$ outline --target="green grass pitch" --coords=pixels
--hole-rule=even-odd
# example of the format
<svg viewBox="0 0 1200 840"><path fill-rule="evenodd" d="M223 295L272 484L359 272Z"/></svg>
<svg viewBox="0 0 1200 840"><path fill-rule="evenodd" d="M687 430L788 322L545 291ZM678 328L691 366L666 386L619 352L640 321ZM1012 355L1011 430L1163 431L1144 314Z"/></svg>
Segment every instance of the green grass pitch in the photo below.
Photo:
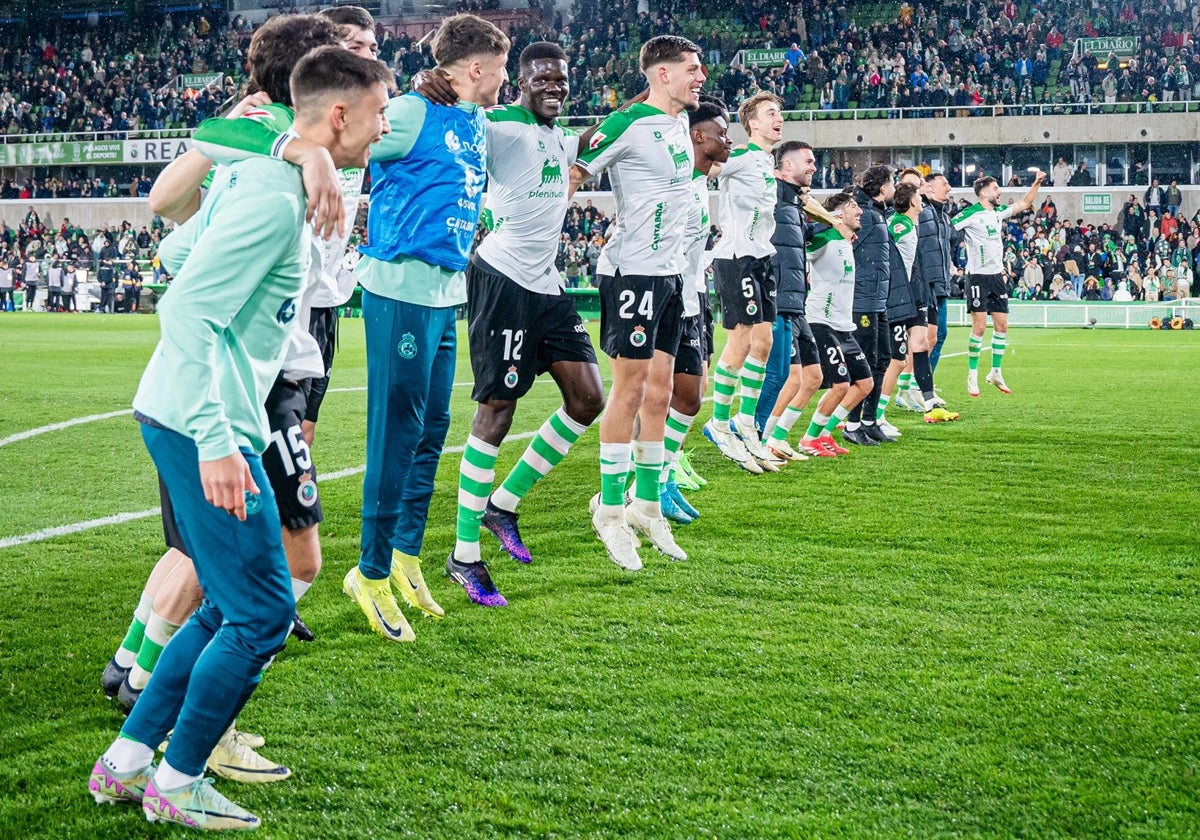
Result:
<svg viewBox="0 0 1200 840"><path fill-rule="evenodd" d="M357 555L365 406L362 321L343 319L340 356L314 448L324 481L324 572L300 606L318 641L288 643L239 722L268 737L264 754L293 768L293 779L264 787L218 782L223 791L264 818L260 836L274 838L659 837L1193 837L1200 833L1200 605L1196 394L1200 333L1014 330L1004 370L1015 395L965 396L965 332L952 330L937 380L962 421L928 427L901 410L888 415L905 434L899 445L785 467L780 475L742 475L693 430L693 461L710 486L689 496L704 516L676 533L690 560L674 564L645 549L646 570L632 576L611 565L590 530L586 500L598 488L597 435L593 429L522 505L522 528L536 562L518 568L485 533L482 544L509 609L475 608L440 572L453 542L457 455L443 458L423 557L446 620L415 619L416 644L392 645L374 635L339 583ZM0 795L0 837L101 838L184 836L146 823L134 809L96 807L86 792L86 775L121 723L99 688L99 674L124 632L146 575L163 547L154 517L13 545L25 534L157 506L153 472L132 418L125 413L0 445ZM158 334L153 317L16 315L0 318L0 439L53 423L125 410ZM518 409L514 433L534 431L558 403L553 384L539 383ZM448 446L461 446L472 415L463 335ZM519 458L524 440L502 447L499 476Z"/></svg>

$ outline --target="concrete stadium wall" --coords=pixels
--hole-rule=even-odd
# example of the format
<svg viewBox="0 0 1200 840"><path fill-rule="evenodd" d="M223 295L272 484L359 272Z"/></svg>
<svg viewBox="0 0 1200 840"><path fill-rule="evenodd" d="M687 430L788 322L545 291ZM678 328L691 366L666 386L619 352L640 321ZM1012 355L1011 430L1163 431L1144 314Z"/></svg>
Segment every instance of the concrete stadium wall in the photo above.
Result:
<svg viewBox="0 0 1200 840"><path fill-rule="evenodd" d="M0 201L0 219L15 228L32 207L44 222L48 217L57 225L65 217L89 232L102 225L116 226L127 219L136 229L143 225L149 225L153 218L146 199L90 199L86 200L51 199ZM1140 198L1145 187L1073 187L1065 188L1045 187L1039 194L1039 202L1048 195L1053 197L1060 219L1081 219L1090 224L1115 223L1120 209L1131 192ZM588 199L606 214L615 212L615 200L610 192L578 192L573 200L583 207ZM1109 194L1113 211L1109 213L1083 213L1083 195ZM1200 208L1200 186L1180 186L1184 195L1183 214L1189 217ZM1024 194L1025 188L1005 188L1002 194L1004 203L1013 203ZM710 214L715 223L717 216L717 193L713 191L710 195ZM953 191L955 198L974 200L971 189L957 189ZM818 189L817 196L828 195L831 191Z"/></svg>
<svg viewBox="0 0 1200 840"><path fill-rule="evenodd" d="M9 227L16 228L32 207L44 224L49 218L56 226L65 218L70 219L73 224L90 232L103 225L116 226L127 219L136 229L143 225L149 226L153 219L147 199L129 198L98 199L40 199L0 201L0 219L8 223Z"/></svg>

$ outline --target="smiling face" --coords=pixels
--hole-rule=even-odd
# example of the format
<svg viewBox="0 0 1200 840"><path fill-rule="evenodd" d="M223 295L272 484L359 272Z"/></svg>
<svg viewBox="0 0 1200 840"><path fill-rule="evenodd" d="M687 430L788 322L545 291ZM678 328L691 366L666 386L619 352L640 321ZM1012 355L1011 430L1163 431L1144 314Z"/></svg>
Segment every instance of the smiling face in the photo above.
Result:
<svg viewBox="0 0 1200 840"><path fill-rule="evenodd" d="M553 122L561 114L570 93L570 89L567 62L562 59L534 59L527 67L522 67L518 82L520 93L519 103L545 123Z"/></svg>
<svg viewBox="0 0 1200 840"><path fill-rule="evenodd" d="M732 147L732 142L728 135L728 125L724 117L719 116L696 125L693 129L693 142L697 160L704 156L713 162L722 163L728 160Z"/></svg>
<svg viewBox="0 0 1200 840"><path fill-rule="evenodd" d="M780 107L772 101L766 101L759 105L754 116L747 127L751 136L763 139L768 146L772 146L781 140L784 121Z"/></svg>
<svg viewBox="0 0 1200 840"><path fill-rule="evenodd" d="M699 104L699 95L707 76L698 53L686 53L680 61L662 64L655 68L651 68L651 72L658 78L669 102L676 109L676 113L694 108Z"/></svg>
<svg viewBox="0 0 1200 840"><path fill-rule="evenodd" d="M345 107L344 116L345 126L340 138L334 158L335 165L339 168L362 168L368 164L370 147L390 131L390 125L385 114L388 98L388 91L382 83L377 83L366 91L364 95Z"/></svg>

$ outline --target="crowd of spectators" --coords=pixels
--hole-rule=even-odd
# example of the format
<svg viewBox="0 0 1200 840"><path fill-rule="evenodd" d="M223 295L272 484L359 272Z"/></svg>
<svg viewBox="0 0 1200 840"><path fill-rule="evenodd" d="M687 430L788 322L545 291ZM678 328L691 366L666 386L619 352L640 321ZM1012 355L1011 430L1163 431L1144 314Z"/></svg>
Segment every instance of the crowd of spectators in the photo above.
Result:
<svg viewBox="0 0 1200 840"><path fill-rule="evenodd" d="M214 20L200 13L167 15L141 19L134 26L118 18L105 18L91 25L86 21L55 21L53 34L28 35L16 27L6 27L0 39L0 132L25 135L71 132L124 132L145 129L190 128L217 112L221 104L237 91L229 74L240 73L245 61L243 32L231 25L223 13L208 13ZM182 74L222 73L222 82L210 88L184 88L178 83Z"/></svg>
<svg viewBox="0 0 1200 840"><path fill-rule="evenodd" d="M156 217L152 224L137 229L127 221L115 226L102 226L89 234L66 218L58 222L42 217L30 208L15 226L0 218L0 283L13 282L7 289L24 291L24 308L33 309L35 305L53 312L91 308L86 300L76 300L75 291L94 279L99 285L98 310L112 312L137 312L145 275L154 283L169 281L159 264L156 250L166 233L162 220ZM0 298L0 305L11 302L11 298Z"/></svg>
<svg viewBox="0 0 1200 840"><path fill-rule="evenodd" d="M1120 211L1115 225L1091 225L1060 218L1052 198L1045 198L1037 208L1007 222L1005 260L1016 300L1096 301L1121 299L1124 291L1134 300L1165 301L1190 297L1196 272L1200 271L1200 210L1187 219L1178 204L1167 205L1167 190L1156 183L1142 192L1131 193Z"/></svg>
<svg viewBox="0 0 1200 840"><path fill-rule="evenodd" d="M1023 113L1048 105L1056 113L1077 110L1073 103L1170 102L1200 98L1200 54L1194 49L1193 36L1200 27L1200 5L1183 0L1071 0L1018 4L1012 0L916 4L902 2L893 20L862 21L854 5L833 0L804 0L784 6L749 0L736 21L750 30L741 34L716 28L704 35L710 63L731 58L730 50L761 46L788 50L783 67L728 66L715 83L727 100L737 101L758 88L776 91L789 110L806 98L824 109L886 109L888 116L899 116L903 107L920 109L915 116ZM1140 50L1127 60L1113 54L1072 56L1075 39L1119 35L1137 36ZM983 106L1001 106L997 112Z"/></svg>
<svg viewBox="0 0 1200 840"><path fill-rule="evenodd" d="M1200 98L1200 57L1192 38L1200 26L1200 5L1186 0L1072 0L1018 3L1013 0L954 0L948 3L850 3L838 0L743 0L732 7L714 0L660 0L652 12L643 0L577 0L568 19L548 3L539 25L511 29L513 62L524 44L545 38L559 42L571 58L574 95L568 112L574 116L607 113L643 88L636 61L640 44L657 33L687 34L701 45L712 75L709 83L731 104L762 88L778 93L788 110L806 107L840 109L855 106L897 116L902 108L965 115L984 113L984 106L1000 106L1018 113L1037 105L1073 107L1072 103L1143 101L1165 103ZM55 22L53 32L34 35L11 26L0 38L0 132L26 135L69 132L113 132L194 127L237 92L233 77L242 69L250 26L241 18L210 9L139 18L134 25L119 18ZM432 62L427 43L384 34L380 56L394 68L401 85ZM1108 55L1071 56L1075 38L1117 35L1139 37L1139 52L1127 60ZM762 67L732 63L740 49L785 49L783 66ZM211 88L191 89L179 85L182 74L221 72L223 81ZM514 85L502 91L502 102L517 98Z"/></svg>

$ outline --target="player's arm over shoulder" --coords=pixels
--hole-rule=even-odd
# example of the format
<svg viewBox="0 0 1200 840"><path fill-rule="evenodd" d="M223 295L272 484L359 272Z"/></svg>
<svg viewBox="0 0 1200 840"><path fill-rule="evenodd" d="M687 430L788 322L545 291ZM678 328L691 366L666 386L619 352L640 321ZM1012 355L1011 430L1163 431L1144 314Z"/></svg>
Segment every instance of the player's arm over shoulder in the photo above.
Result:
<svg viewBox="0 0 1200 840"><path fill-rule="evenodd" d="M390 132L371 148L372 161L396 160L406 157L412 150L423 127L427 107L454 107L450 106L427 105L424 99L414 95L401 95L393 98L389 101L385 112L391 128Z"/></svg>

